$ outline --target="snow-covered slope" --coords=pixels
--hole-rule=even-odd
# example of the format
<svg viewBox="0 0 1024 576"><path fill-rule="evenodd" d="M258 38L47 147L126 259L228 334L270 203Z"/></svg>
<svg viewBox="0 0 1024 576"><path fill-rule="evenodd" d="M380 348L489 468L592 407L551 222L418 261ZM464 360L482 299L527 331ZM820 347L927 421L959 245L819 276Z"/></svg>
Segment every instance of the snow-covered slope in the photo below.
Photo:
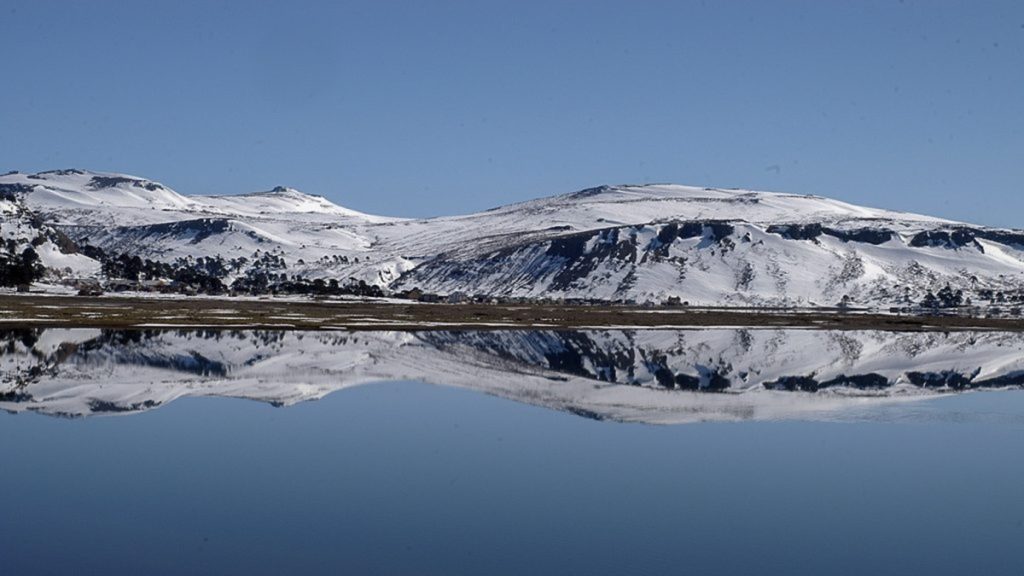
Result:
<svg viewBox="0 0 1024 576"><path fill-rule="evenodd" d="M364 214L289 188L236 196L185 196L155 182L131 176L64 170L29 175L16 173L0 176L0 186L7 186L37 221L64 233L96 260L113 261L125 255L170 265L142 276L180 276L181 268L200 268L223 286L247 291L290 290L317 279L344 288L361 284L388 293L412 290L443 295L457 293L493 297L666 302L670 299L697 305L766 306L910 306L928 303L998 305L1024 301L1024 232L989 228L924 216L863 207L815 196L666 185L605 186L461 216L424 219L397 219ZM125 274L119 266L106 266L107 275Z"/></svg>
<svg viewBox="0 0 1024 576"><path fill-rule="evenodd" d="M369 221L387 221L391 219L375 217L339 206L320 196L310 195L294 189L285 187L277 187L267 192L263 192L230 196L208 196L194 197L206 211L239 217L253 217L302 214L309 215L321 214L335 217L352 218Z"/></svg>
<svg viewBox="0 0 1024 576"><path fill-rule="evenodd" d="M182 396L221 396L247 398L283 405L320 398L336 390L379 381L414 380L462 387L593 418L656 423L672 423L711 420L842 417L846 410L967 390L1013 388L1024 385L1024 335L1013 333L914 333L787 330L599 331L378 332L368 333L243 331L116 331L48 329L0 332L0 408L14 412L29 411L66 416L135 412L155 408Z"/></svg>
<svg viewBox="0 0 1024 576"><path fill-rule="evenodd" d="M19 184L4 183L0 179L0 287L32 282L33 277L45 270L53 277L77 277L95 275L100 271L100 263L77 252L73 242L53 227L40 220L24 203L24 198L31 187Z"/></svg>

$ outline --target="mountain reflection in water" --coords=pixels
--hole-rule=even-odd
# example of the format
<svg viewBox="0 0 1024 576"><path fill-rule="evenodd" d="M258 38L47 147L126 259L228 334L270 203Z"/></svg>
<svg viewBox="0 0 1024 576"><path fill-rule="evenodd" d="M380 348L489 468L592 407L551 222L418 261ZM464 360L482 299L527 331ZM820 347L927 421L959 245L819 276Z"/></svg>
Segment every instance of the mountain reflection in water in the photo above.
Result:
<svg viewBox="0 0 1024 576"><path fill-rule="evenodd" d="M1015 388L1024 384L1024 334L992 332L909 332L758 329L529 331L323 332L240 330L153 330L25 329L0 331L0 408L13 412L29 411L68 417L147 411L186 395L249 398L281 406L319 398L343 388L380 381L411 380L469 388L505 398L603 420L663 423L750 419L830 419L851 408L868 407L969 390Z"/></svg>

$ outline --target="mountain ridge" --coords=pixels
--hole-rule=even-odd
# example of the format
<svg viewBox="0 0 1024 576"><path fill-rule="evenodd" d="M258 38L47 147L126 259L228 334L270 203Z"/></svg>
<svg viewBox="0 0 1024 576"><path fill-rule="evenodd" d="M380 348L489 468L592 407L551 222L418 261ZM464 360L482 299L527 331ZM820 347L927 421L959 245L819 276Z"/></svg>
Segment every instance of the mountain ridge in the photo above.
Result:
<svg viewBox="0 0 1024 576"><path fill-rule="evenodd" d="M856 205L820 196L662 184L601 186L460 215L413 219L365 214L286 186L248 194L189 196L146 178L73 169L0 176L3 214L21 213L30 225L62 233L94 264L57 262L49 249L40 280L75 283L81 279L159 282L186 290L268 292L462 295L487 299L643 302L722 306L788 306L941 307L1014 305L1024 301L1024 232ZM5 233L10 257L37 241L21 226L23 235Z"/></svg>

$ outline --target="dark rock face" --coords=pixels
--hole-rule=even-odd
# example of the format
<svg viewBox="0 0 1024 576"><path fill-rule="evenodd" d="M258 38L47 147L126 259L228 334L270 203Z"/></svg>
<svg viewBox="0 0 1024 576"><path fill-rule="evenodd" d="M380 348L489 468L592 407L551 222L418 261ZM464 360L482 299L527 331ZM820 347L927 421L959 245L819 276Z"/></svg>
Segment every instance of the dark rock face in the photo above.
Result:
<svg viewBox="0 0 1024 576"><path fill-rule="evenodd" d="M28 176L29 178L44 179L44 177L48 175L61 176L80 175L84 175L85 171L73 168L71 169L61 169L45 171L32 175Z"/></svg>
<svg viewBox="0 0 1024 576"><path fill-rule="evenodd" d="M813 224L770 225L766 230L768 233L777 234L786 239L795 240L813 240L819 237L823 232L821 224Z"/></svg>
<svg viewBox="0 0 1024 576"><path fill-rule="evenodd" d="M846 242L856 242L877 245L887 242L893 238L894 234L891 230L884 229L864 228L852 230L839 230L826 227L822 227L822 232L827 235L837 238Z"/></svg>
<svg viewBox="0 0 1024 576"><path fill-rule="evenodd" d="M908 372L905 376L916 386L927 388L939 388L962 389L971 388L973 376L950 371L944 371L942 372Z"/></svg>
<svg viewBox="0 0 1024 576"><path fill-rule="evenodd" d="M635 236L622 234L623 230L615 228L601 231L576 234L552 240L547 251L547 255L565 259L564 263L551 280L551 288L555 290L565 290L576 280L587 277L600 263L611 260L623 263L632 263L636 262L637 244ZM594 239L598 240L587 253L586 244Z"/></svg>
<svg viewBox="0 0 1024 576"><path fill-rule="evenodd" d="M923 231L914 235L909 241L909 245L916 248L927 247L940 247L950 249L959 249L971 246L983 252L983 248L976 240L980 238L1010 246L1024 247L1024 233L964 227ZM789 224L785 225L769 225L765 231L790 240L814 240L823 235L831 236L846 242L854 242L879 245L889 241L896 236L894 231L883 228L863 228L848 230L843 230L817 224Z"/></svg>
<svg viewBox="0 0 1024 576"><path fill-rule="evenodd" d="M6 392L0 393L0 402L19 403L28 402L32 400L32 396L29 394L19 390L12 390Z"/></svg>
<svg viewBox="0 0 1024 576"><path fill-rule="evenodd" d="M189 243L196 244L215 234L224 233L230 229L230 221L226 219L203 218L194 220L180 221L133 227L122 229L128 232L138 240L154 237L184 237L193 236Z"/></svg>
<svg viewBox="0 0 1024 576"><path fill-rule="evenodd" d="M614 189L610 186L605 185L596 187L584 189L568 195L567 198L576 199L596 196Z"/></svg>
<svg viewBox="0 0 1024 576"><path fill-rule="evenodd" d="M977 239L982 239L1012 247L1024 247L1024 233L1010 231L962 227L957 228L924 231L917 234L910 240L910 245L914 247L940 247L950 249L958 249L967 246L972 246L983 251L982 245L978 244Z"/></svg>
<svg viewBox="0 0 1024 576"><path fill-rule="evenodd" d="M764 387L771 390L794 391L817 391L820 387L820 383L811 376L789 376L779 378L773 381L764 383Z"/></svg>
<svg viewBox="0 0 1024 576"><path fill-rule="evenodd" d="M151 191L163 190L165 188L159 184L149 181L125 177L116 177L94 176L87 185L91 188L98 190L100 189L114 187L121 184L130 184L135 187L142 188Z"/></svg>
<svg viewBox="0 0 1024 576"><path fill-rule="evenodd" d="M90 410L94 413L125 413L142 411L154 408L160 405L154 401L150 400L126 405L121 405L110 402L98 400L92 400L89 404Z"/></svg>
<svg viewBox="0 0 1024 576"><path fill-rule="evenodd" d="M975 242L976 234L976 230L965 228L956 228L949 230L933 230L923 231L913 236L910 241L911 247L940 247L950 249L958 249L972 245L980 249L981 247Z"/></svg>
<svg viewBox="0 0 1024 576"><path fill-rule="evenodd" d="M679 224L673 222L662 227L659 231L657 237L658 242L662 244L669 244L677 238L679 234Z"/></svg>
<svg viewBox="0 0 1024 576"><path fill-rule="evenodd" d="M34 187L30 185L18 183L0 183L0 199L10 201L16 201L16 195L25 194L32 192Z"/></svg>
<svg viewBox="0 0 1024 576"><path fill-rule="evenodd" d="M994 389L1010 387L1018 387L1024 385L1024 373L1018 373L980 380L976 379L977 373L966 374L952 371L942 371L940 372L909 372L905 375L915 385L923 388L936 389L966 390L985 389Z"/></svg>
<svg viewBox="0 0 1024 576"><path fill-rule="evenodd" d="M708 238L710 241L719 242L733 234L734 230L734 226L724 221L707 221L703 223L704 229L704 236Z"/></svg>
<svg viewBox="0 0 1024 576"><path fill-rule="evenodd" d="M590 233L558 238L552 241L547 251L547 255L565 258L570 260L580 258L584 254L586 242L594 236Z"/></svg>
<svg viewBox="0 0 1024 576"><path fill-rule="evenodd" d="M1024 233L999 230L979 230L974 234L980 238L1012 247L1020 248L1024 247Z"/></svg>
<svg viewBox="0 0 1024 576"><path fill-rule="evenodd" d="M699 222L682 222L677 224L677 234L673 237L667 239L665 243L670 243L678 239L687 239L699 237L702 237L704 233L704 225Z"/></svg>
<svg viewBox="0 0 1024 576"><path fill-rule="evenodd" d="M863 390L878 390L890 387L892 383L884 376L874 373L856 375L842 375L826 381L820 381L811 376L793 376L783 377L773 381L763 383L766 389L781 391L789 391L816 392L820 390L837 387L853 388Z"/></svg>
<svg viewBox="0 0 1024 576"><path fill-rule="evenodd" d="M769 233L776 234L786 239L795 240L815 240L823 234L837 238L845 242L855 242L879 245L891 240L894 234L891 230L870 228L863 228L852 230L842 230L828 227L815 223L808 224L771 225L765 230Z"/></svg>
<svg viewBox="0 0 1024 576"><path fill-rule="evenodd" d="M704 237L713 242L718 242L731 235L734 231L733 225L725 221L709 220L705 221L685 221L671 222L662 226L659 230L657 238L658 242L663 245L670 244L678 239L686 239Z"/></svg>

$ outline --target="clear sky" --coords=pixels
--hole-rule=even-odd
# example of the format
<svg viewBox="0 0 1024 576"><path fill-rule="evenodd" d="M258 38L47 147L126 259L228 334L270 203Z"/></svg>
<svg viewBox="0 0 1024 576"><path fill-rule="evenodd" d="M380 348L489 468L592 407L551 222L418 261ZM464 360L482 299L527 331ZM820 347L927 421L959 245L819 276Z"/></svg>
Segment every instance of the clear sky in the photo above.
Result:
<svg viewBox="0 0 1024 576"><path fill-rule="evenodd" d="M287 184L363 211L406 217L466 212L605 183L669 182L819 194L863 204L913 211L1000 226L1024 227L1024 3L1017 1L633 1L285 2L0 0L0 171L72 167L131 173L160 181L184 193L241 193Z"/></svg>

